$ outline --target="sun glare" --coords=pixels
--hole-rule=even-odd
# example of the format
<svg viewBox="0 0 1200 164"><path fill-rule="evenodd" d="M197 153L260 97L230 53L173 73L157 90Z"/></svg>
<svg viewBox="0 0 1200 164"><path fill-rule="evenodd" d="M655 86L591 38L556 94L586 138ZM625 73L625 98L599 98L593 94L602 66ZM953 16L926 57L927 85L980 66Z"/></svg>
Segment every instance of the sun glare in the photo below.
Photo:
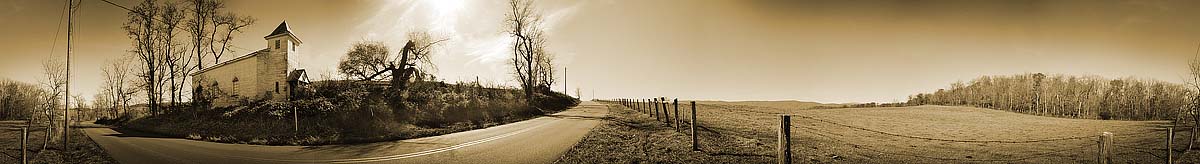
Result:
<svg viewBox="0 0 1200 164"><path fill-rule="evenodd" d="M463 9L465 4L465 0L426 0L422 2L432 7L430 9L434 10L439 16L447 16L454 15L462 9Z"/></svg>

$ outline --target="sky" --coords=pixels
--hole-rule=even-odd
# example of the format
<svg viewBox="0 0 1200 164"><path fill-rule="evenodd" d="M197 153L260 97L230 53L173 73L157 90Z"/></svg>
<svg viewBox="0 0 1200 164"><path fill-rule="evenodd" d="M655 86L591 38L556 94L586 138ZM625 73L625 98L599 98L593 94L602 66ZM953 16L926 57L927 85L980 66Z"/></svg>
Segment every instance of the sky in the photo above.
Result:
<svg viewBox="0 0 1200 164"><path fill-rule="evenodd" d="M1036 72L1072 75L1095 75L1112 78L1131 77L1181 83L1186 72L1186 60L1193 58L1200 40L1200 1L1109 0L999 1L922 0L918 1L880 0L876 1L806 0L699 0L608 0L574 1L557 0L535 2L544 20L550 51L557 56L558 65L566 68L566 85L572 95L577 88L583 92L583 98L638 98L661 96L708 100L797 100L835 103L904 101L908 95L943 88L956 81L967 81L983 75L1004 75ZM505 61L510 55L508 37L502 32L506 0L428 0L394 1L273 0L229 1L228 10L257 18L257 22L235 38L235 57L266 46L262 38L284 20L304 43L300 46L299 67L308 69L311 77L336 76L334 68L353 42L380 41L397 48L403 45L407 31L427 30L450 40L436 51L437 78L447 81L474 81L477 76L484 83L515 86ZM52 55L61 56L65 53L65 24L58 24L64 2L41 0L0 0L0 51L0 77L34 83L41 78L40 61ZM84 0L77 22L72 91L90 98L101 85L100 66L126 53L131 43L121 28L126 11L98 0ZM126 7L139 3L135 0L110 0ZM551 87L562 91L562 84Z"/></svg>

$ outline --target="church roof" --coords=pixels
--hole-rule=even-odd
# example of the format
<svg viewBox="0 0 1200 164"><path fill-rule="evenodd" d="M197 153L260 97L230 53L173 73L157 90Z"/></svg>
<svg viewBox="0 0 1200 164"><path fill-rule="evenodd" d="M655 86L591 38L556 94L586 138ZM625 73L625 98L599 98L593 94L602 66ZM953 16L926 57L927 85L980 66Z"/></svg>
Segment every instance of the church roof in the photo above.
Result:
<svg viewBox="0 0 1200 164"><path fill-rule="evenodd" d="M236 58L220 63L200 70L191 74L192 76L196 75L221 67L240 61L247 59L251 57L256 56L260 54L264 54L270 51L269 49L263 49L256 51Z"/></svg>
<svg viewBox="0 0 1200 164"><path fill-rule="evenodd" d="M289 82L291 82L310 83L310 82L307 76L305 69L298 69L294 70L288 75L287 80Z"/></svg>
<svg viewBox="0 0 1200 164"><path fill-rule="evenodd" d="M266 36L268 37L286 33L289 34L291 33L290 27L287 25L286 21L282 21L273 31L273 32Z"/></svg>
<svg viewBox="0 0 1200 164"><path fill-rule="evenodd" d="M290 36L298 42L302 43L302 41L295 35L292 32L289 25L287 25L286 21L283 21L268 35L263 38L270 38L283 35L288 35Z"/></svg>

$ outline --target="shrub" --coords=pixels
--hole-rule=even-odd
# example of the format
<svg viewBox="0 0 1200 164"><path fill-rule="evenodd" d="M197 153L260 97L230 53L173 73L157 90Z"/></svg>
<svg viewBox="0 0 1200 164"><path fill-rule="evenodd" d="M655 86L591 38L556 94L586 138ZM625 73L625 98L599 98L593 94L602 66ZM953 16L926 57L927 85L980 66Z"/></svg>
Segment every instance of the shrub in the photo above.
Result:
<svg viewBox="0 0 1200 164"><path fill-rule="evenodd" d="M178 136L233 142L261 144L315 144L357 142L407 138L449 133L535 117L543 113L563 110L577 104L578 100L560 93L549 92L537 94L534 98L536 103L532 106L524 99L520 90L510 89L486 88L476 85L450 84L439 82L413 82L406 91L400 92L391 91L384 85L372 82L344 81L321 81L294 90L294 96L291 101L243 100L240 105L217 108L204 108L190 112L171 113L141 118L130 123L132 128ZM298 115L301 129L299 133L293 132L292 115Z"/></svg>

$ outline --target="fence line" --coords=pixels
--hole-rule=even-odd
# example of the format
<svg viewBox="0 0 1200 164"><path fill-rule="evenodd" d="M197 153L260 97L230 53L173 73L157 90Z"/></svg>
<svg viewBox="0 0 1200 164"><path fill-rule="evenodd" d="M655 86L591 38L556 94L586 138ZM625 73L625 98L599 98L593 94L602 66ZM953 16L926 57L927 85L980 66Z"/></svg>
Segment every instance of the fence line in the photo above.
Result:
<svg viewBox="0 0 1200 164"><path fill-rule="evenodd" d="M864 150L880 154L937 160L971 161L986 162L1003 162L1020 161L1060 154L1082 149L1100 144L1094 142L1076 147L1036 152L1032 154L1007 158L983 159L938 157L889 151L866 145L856 144L838 138L848 136L812 127L790 124L785 127L808 129L803 131L822 137L851 145L850 151ZM966 140L907 135L840 123L815 117L776 112L771 112L732 108L728 106L717 104L718 105L708 105L718 109L724 109L729 111L762 114L778 115L782 114L852 129L897 137L915 139L949 142L968 143L992 143L1013 144L1036 143L1088 139L1096 137L1095 135L1025 140ZM1114 155L1136 153L1145 153L1158 158L1167 158L1154 153L1168 148L1147 148L1132 146L1109 144L1113 147L1127 148L1123 151L1113 152ZM1109 140L1122 137L1133 137L1149 135L1157 135L1158 130L1151 130L1144 133L1128 133L1121 135L1110 136ZM659 120L667 123L674 122L679 126L698 124L698 120L689 119L692 123L680 120L668 121L672 116L665 116L667 120ZM663 102L665 104L657 104L652 100L647 105L653 107L671 105L677 105L677 103ZM654 112L655 116L664 116L671 108L663 107L661 109L664 115ZM724 135L707 127L696 125L700 128L720 135ZM676 111L676 117L689 118L678 115L683 113ZM692 105L693 112L699 107ZM697 132L693 131L691 135L695 136ZM694 113L690 116L695 117Z"/></svg>

